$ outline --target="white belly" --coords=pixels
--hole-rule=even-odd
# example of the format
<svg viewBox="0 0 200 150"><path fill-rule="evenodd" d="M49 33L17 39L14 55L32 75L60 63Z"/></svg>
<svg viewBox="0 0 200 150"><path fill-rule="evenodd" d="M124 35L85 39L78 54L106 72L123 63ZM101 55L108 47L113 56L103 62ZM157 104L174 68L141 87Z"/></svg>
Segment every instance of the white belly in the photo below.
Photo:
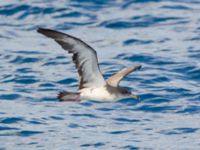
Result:
<svg viewBox="0 0 200 150"><path fill-rule="evenodd" d="M114 94L109 93L105 87L100 87L102 88L85 88L81 90L80 91L81 100L87 100L102 101L116 101L122 98L122 97L117 96L117 94L112 93Z"/></svg>

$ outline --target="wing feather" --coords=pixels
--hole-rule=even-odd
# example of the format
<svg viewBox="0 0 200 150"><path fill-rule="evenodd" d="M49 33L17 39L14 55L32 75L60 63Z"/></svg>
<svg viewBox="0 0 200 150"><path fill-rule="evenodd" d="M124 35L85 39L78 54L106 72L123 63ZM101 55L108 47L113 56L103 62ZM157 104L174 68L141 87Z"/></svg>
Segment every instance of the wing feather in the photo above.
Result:
<svg viewBox="0 0 200 150"><path fill-rule="evenodd" d="M137 65L139 66L133 66L125 68L115 74L110 77L107 81L108 84L114 87L118 87L119 84L122 79L126 76L132 72L133 72L141 68L141 65Z"/></svg>
<svg viewBox="0 0 200 150"><path fill-rule="evenodd" d="M55 40L62 48L70 53L74 54L73 55L72 59L75 64L79 74L80 82L79 89L90 87L97 87L104 86L106 83L102 75L98 65L98 61L96 51L91 47L81 40L77 38L70 35L53 30L41 28L40 27L37 31L42 34Z"/></svg>

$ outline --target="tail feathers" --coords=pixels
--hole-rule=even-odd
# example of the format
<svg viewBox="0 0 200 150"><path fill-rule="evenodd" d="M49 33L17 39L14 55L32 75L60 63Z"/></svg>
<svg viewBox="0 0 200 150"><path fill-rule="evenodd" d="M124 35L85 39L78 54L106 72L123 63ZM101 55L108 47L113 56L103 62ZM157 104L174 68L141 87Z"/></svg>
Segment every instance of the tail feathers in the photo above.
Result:
<svg viewBox="0 0 200 150"><path fill-rule="evenodd" d="M69 92L65 91L63 91L59 93L57 99L58 97L59 101L72 101L70 102L74 101L75 103L75 101L78 102L80 101L80 94L78 93Z"/></svg>

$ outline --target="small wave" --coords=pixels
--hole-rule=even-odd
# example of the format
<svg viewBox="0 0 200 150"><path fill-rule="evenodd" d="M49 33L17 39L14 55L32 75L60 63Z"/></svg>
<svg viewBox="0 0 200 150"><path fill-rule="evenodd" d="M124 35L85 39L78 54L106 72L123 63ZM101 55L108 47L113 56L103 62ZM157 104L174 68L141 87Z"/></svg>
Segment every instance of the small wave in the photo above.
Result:
<svg viewBox="0 0 200 150"><path fill-rule="evenodd" d="M143 44L141 45L145 44L149 44L153 42L152 40L142 40L134 39L130 39L123 42L124 45L139 44Z"/></svg>
<svg viewBox="0 0 200 150"><path fill-rule="evenodd" d="M21 137L26 137L33 136L38 134L42 134L44 132L40 131L26 130L21 131L17 132L17 135Z"/></svg>
<svg viewBox="0 0 200 150"><path fill-rule="evenodd" d="M0 119L0 123L6 124L10 124L17 123L23 121L24 121L24 119L20 117L10 117L12 118L8 118Z"/></svg>
<svg viewBox="0 0 200 150"><path fill-rule="evenodd" d="M76 84L77 80L73 78L66 78L68 79L64 79L56 82L59 84L70 84L75 82Z"/></svg>
<svg viewBox="0 0 200 150"><path fill-rule="evenodd" d="M168 130L164 130L160 132L160 133L168 135L179 134L186 134L193 133L199 130L199 128L174 128L176 129Z"/></svg>
<svg viewBox="0 0 200 150"><path fill-rule="evenodd" d="M98 116L91 114L70 114L70 116L79 117L83 117L96 118L100 118Z"/></svg>
<svg viewBox="0 0 200 150"><path fill-rule="evenodd" d="M131 18L125 20L123 19L111 20L102 22L99 26L102 27L110 28L115 29L121 29L138 28L142 28L149 27L157 25L157 26L162 25L179 24L181 24L189 22L184 19L185 18L175 17L158 17L147 15L143 15L145 16L135 16Z"/></svg>
<svg viewBox="0 0 200 150"><path fill-rule="evenodd" d="M22 96L19 94L0 94L0 100L15 100L20 98Z"/></svg>
<svg viewBox="0 0 200 150"><path fill-rule="evenodd" d="M85 147L93 147L97 148L105 145L104 143L98 142L99 143L89 144L85 144L79 145L84 148Z"/></svg>

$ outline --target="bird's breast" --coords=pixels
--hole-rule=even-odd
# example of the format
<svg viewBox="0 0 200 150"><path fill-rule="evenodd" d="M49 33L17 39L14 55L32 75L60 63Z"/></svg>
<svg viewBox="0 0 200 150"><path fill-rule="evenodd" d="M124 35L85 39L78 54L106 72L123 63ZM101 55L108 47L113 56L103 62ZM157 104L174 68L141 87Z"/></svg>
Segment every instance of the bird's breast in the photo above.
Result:
<svg viewBox="0 0 200 150"><path fill-rule="evenodd" d="M87 100L102 101L114 101L118 100L118 98L115 93L110 93L107 89L106 87L102 87L98 88L85 88L80 90L80 95L82 100Z"/></svg>

